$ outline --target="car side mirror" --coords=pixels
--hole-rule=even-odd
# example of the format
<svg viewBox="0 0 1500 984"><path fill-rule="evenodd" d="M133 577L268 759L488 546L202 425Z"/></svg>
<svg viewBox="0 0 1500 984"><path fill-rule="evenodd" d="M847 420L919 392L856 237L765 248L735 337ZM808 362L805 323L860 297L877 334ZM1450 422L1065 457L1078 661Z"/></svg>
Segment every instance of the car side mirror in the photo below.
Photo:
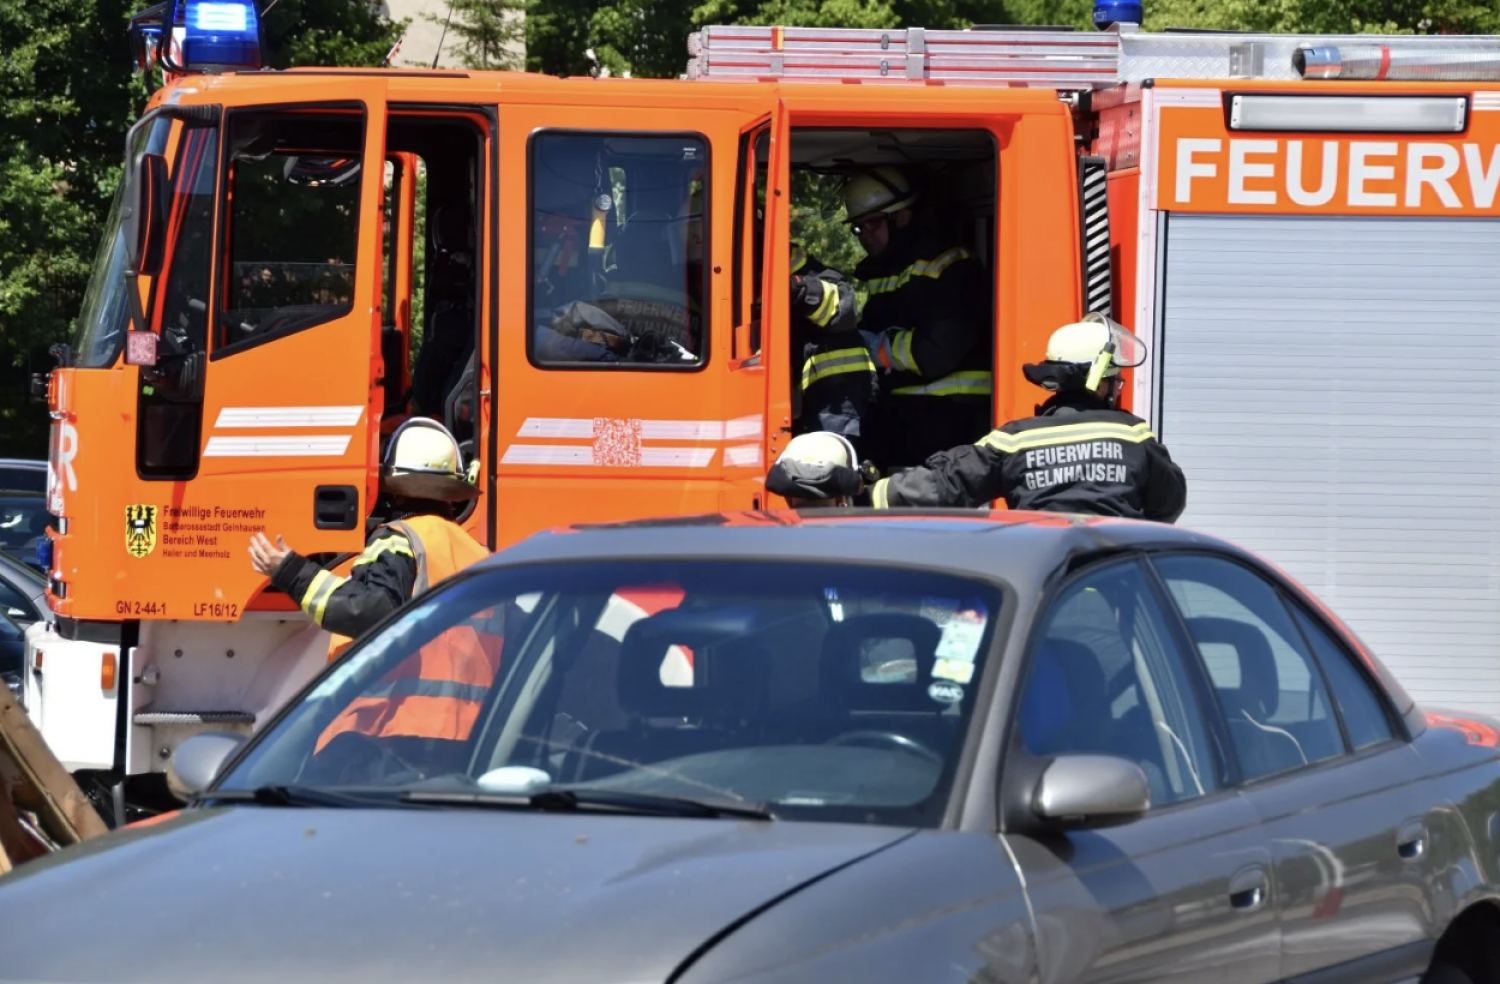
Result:
<svg viewBox="0 0 1500 984"><path fill-rule="evenodd" d="M1041 817L1054 821L1087 825L1101 825L1134 819L1150 809L1150 791L1144 772L1137 764L1115 756L1099 755L1062 755L1054 759L1044 771L1034 794L1033 809Z"/></svg>
<svg viewBox="0 0 1500 984"><path fill-rule="evenodd" d="M176 747L168 761L166 771L166 782L171 794L185 804L193 795L206 789L217 776L221 768L247 740L245 735L226 732L204 732L189 737Z"/></svg>
<svg viewBox="0 0 1500 984"><path fill-rule="evenodd" d="M128 176L125 197L124 240L129 268L139 275L154 276L160 271L164 252L170 184L166 159L162 155L142 152Z"/></svg>

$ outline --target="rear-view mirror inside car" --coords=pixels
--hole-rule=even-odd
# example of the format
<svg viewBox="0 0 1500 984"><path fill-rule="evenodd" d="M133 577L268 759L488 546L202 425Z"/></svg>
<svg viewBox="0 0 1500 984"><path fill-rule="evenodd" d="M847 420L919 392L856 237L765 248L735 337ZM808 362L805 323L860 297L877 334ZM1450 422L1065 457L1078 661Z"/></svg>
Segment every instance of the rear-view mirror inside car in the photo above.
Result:
<svg viewBox="0 0 1500 984"><path fill-rule="evenodd" d="M1145 813L1150 808L1150 794L1146 776L1139 766L1122 758L1103 755L1062 755L1053 760L1043 773L1034 796L1034 810L1040 817L1069 824L1100 825L1125 821Z"/></svg>

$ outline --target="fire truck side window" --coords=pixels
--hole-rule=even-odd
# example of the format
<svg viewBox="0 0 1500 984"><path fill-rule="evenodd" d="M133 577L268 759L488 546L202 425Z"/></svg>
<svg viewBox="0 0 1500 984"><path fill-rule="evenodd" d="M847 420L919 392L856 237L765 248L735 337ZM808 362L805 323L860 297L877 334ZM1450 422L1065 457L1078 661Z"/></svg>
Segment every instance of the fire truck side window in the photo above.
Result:
<svg viewBox="0 0 1500 984"><path fill-rule="evenodd" d="M351 313L359 217L360 171L363 121L358 114L282 113L233 113L230 124L230 213L227 220L228 282L222 296L216 343L218 350L237 348L318 325Z"/></svg>
<svg viewBox="0 0 1500 984"><path fill-rule="evenodd" d="M706 278L708 142L695 134L590 134L542 132L533 137L530 150L532 334L529 347L532 363L544 367L698 368L706 362Z"/></svg>

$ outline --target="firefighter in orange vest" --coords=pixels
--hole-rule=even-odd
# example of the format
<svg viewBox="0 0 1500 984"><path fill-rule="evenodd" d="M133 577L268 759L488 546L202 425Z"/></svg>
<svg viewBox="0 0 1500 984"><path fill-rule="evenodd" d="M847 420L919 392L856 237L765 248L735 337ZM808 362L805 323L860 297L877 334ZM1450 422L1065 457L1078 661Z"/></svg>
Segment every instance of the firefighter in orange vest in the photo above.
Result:
<svg viewBox="0 0 1500 984"><path fill-rule="evenodd" d="M274 546L262 532L253 536L249 551L256 571L270 576L272 585L286 592L321 626L335 634L330 659L396 609L437 583L487 556L489 552L448 516L450 504L475 498L479 491L463 474L457 441L440 423L427 418L411 418L394 432L380 476L397 517L374 530L347 577L335 575L288 548L279 535ZM325 732L324 740L341 731L356 731L372 737L399 735L427 738L466 739L498 664L498 647L486 643L474 628L465 626L444 634L397 667L381 693L357 699Z"/></svg>

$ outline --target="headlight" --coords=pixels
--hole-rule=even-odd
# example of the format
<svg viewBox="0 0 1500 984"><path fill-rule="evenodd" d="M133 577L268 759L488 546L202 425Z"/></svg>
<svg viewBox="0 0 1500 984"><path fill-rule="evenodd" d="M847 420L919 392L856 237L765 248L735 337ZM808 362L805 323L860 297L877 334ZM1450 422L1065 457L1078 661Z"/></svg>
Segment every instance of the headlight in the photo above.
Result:
<svg viewBox="0 0 1500 984"><path fill-rule="evenodd" d="M23 682L21 673L17 671L3 671L0 675L18 705L25 709L23 694Z"/></svg>

